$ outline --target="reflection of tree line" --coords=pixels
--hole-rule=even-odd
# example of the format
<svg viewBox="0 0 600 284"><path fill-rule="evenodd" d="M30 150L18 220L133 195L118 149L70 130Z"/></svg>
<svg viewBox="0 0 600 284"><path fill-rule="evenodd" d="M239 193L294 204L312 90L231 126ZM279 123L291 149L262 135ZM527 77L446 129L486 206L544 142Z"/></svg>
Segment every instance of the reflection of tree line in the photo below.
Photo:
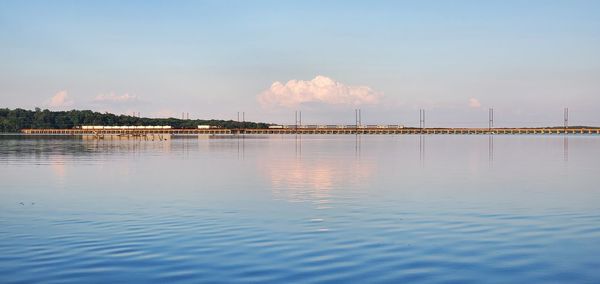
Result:
<svg viewBox="0 0 600 284"><path fill-rule="evenodd" d="M80 142L82 140L71 137L51 138L41 138L30 139L0 139L0 155L3 157L36 158L47 158L53 156L69 156L76 157L89 155L90 150L87 146Z"/></svg>

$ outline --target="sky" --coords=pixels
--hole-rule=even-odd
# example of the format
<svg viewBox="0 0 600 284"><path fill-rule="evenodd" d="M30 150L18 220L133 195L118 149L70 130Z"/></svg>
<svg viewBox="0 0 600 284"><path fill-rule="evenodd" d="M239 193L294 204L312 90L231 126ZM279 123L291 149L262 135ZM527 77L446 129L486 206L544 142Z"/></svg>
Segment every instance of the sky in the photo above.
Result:
<svg viewBox="0 0 600 284"><path fill-rule="evenodd" d="M246 120L288 124L294 124L294 111L301 110L304 124L353 124L355 109L362 109L362 123L419 125L419 109L426 109L426 126L488 126L488 108L495 108L495 126L563 125L563 107L570 107L570 124L600 125L600 1L561 0L503 1L347 1L324 0L286 1L20 1L2 0L0 4L0 107L31 109L37 107L54 110L85 109L129 114L137 112L146 117L181 117L181 113L189 113L190 118L237 119L237 112L244 112Z"/></svg>

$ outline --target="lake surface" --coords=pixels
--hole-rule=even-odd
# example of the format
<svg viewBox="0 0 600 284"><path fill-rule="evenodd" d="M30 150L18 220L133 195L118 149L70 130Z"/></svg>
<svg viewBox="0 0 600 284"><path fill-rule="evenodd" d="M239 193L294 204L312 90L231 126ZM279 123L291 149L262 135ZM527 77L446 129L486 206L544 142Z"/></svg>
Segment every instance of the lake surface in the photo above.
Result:
<svg viewBox="0 0 600 284"><path fill-rule="evenodd" d="M0 136L0 282L81 283L249 282L356 283L483 283L600 283L600 136L408 136L273 136L237 139L177 138L168 141L94 140L66 137Z"/></svg>

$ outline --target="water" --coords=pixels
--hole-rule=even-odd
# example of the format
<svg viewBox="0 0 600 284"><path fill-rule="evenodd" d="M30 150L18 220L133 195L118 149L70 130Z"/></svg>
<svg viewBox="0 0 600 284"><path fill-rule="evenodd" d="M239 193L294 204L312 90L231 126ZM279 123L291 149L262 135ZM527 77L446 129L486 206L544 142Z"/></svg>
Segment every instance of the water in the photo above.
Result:
<svg viewBox="0 0 600 284"><path fill-rule="evenodd" d="M236 139L176 138L169 141L134 141L84 140L79 138L0 136L0 282L87 283L101 282L150 283L322 282L517 283L547 282L600 283L600 137L596 136L412 136L277 136Z"/></svg>

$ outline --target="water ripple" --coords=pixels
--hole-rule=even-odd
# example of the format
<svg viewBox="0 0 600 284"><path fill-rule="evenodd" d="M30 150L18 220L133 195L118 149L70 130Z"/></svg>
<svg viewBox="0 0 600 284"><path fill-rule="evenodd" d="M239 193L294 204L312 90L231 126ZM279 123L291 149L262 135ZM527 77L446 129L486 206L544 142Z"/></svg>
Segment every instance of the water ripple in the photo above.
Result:
<svg viewBox="0 0 600 284"><path fill-rule="evenodd" d="M0 195L0 283L289 283L342 283L346 282L391 283L419 282L424 283L599 283L600 215L596 173L598 168L594 156L580 152L574 142L569 164L557 163L539 145L551 140L518 142L528 149L513 148L522 157L518 163L497 158L493 167L480 165L480 137L463 138L449 150L446 140L428 141L429 155L424 164L413 151L414 137L381 137L363 138L360 154L351 138L316 137L304 141L301 155L294 140L279 137L258 141L250 139L238 147L238 140L217 141L210 139L175 139L168 144L105 142L92 143L78 140L0 141L0 173L3 185ZM512 147L515 139L496 143L496 148ZM589 153L597 153L600 144L590 141ZM532 169L539 165L547 165L539 172Z"/></svg>

